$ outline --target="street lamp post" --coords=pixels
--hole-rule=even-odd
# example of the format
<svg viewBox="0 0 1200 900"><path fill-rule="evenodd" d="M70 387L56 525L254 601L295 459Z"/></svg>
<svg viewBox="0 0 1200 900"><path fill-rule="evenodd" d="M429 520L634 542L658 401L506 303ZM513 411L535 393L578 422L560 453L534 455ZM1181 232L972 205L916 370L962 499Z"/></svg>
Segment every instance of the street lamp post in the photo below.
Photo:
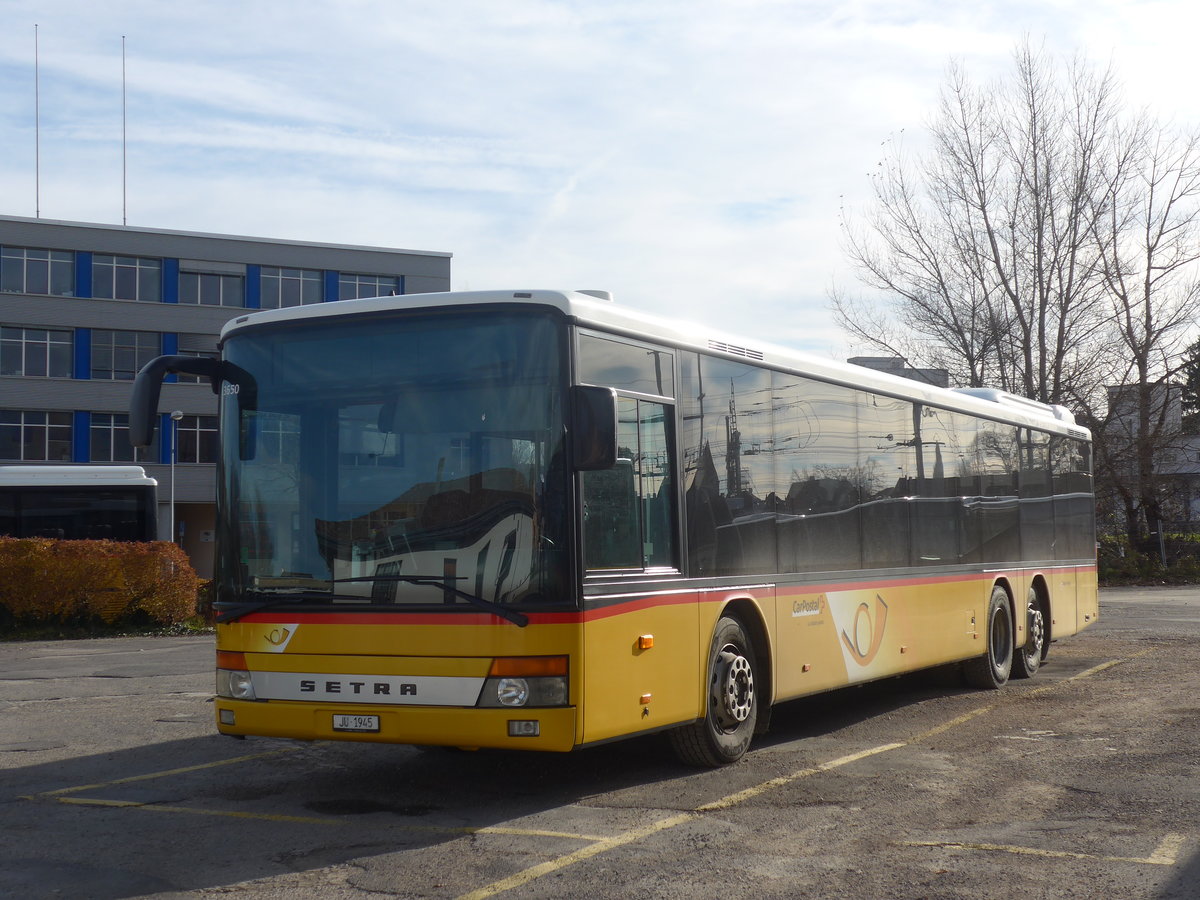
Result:
<svg viewBox="0 0 1200 900"><path fill-rule="evenodd" d="M170 438L170 540L176 543L175 518L175 465L177 454L177 442L178 424L184 414L179 410L175 410L170 413L171 425Z"/></svg>

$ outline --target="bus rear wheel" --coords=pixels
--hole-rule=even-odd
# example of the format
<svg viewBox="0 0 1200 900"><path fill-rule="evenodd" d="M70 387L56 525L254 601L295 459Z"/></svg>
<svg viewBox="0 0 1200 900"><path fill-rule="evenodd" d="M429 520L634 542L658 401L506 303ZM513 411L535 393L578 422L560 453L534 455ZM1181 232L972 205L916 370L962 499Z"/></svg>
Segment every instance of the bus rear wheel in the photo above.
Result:
<svg viewBox="0 0 1200 900"><path fill-rule="evenodd" d="M1027 626L1027 637L1025 645L1016 652L1013 667L1013 676L1019 678L1031 678L1036 674L1047 654L1046 625L1047 621L1044 607L1036 589L1031 586L1028 597Z"/></svg>
<svg viewBox="0 0 1200 900"><path fill-rule="evenodd" d="M752 738L758 714L758 694L756 688L756 661L753 647L742 624L735 618L723 617L718 621L711 647L707 671L706 713L703 719L672 730L669 734L673 750L681 761L689 765L705 767L718 767L736 762L746 753Z"/></svg>
<svg viewBox="0 0 1200 900"><path fill-rule="evenodd" d="M998 689L1007 683L1013 666L1014 648L1011 600L1003 587L995 585L991 595L985 625L985 635L987 646L985 654L963 663L963 672L968 685L986 689Z"/></svg>

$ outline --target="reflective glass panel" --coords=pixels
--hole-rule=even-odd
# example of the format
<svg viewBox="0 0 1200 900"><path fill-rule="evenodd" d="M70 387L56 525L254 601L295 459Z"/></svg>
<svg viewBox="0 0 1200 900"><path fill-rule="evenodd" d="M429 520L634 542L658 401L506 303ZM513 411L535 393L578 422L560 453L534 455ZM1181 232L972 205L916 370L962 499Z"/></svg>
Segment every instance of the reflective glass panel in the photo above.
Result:
<svg viewBox="0 0 1200 900"><path fill-rule="evenodd" d="M363 607L397 604L473 612L472 598L507 605L575 603L564 582L569 562L567 473L564 468L562 399L564 326L543 314L436 314L319 320L285 328L237 333L226 342L226 357L241 373L222 398L223 480L221 491L220 597L252 596Z"/></svg>

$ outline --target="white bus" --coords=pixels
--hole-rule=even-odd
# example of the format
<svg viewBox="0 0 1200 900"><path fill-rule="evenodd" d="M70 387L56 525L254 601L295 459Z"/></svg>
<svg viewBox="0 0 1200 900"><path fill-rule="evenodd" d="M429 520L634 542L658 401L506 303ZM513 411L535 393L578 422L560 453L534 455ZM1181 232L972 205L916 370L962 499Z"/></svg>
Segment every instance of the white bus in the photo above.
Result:
<svg viewBox="0 0 1200 900"><path fill-rule="evenodd" d="M139 466L83 465L2 465L0 469L0 535L22 538L39 537L61 539L106 539L124 541L152 541L157 539L156 504L157 482Z"/></svg>

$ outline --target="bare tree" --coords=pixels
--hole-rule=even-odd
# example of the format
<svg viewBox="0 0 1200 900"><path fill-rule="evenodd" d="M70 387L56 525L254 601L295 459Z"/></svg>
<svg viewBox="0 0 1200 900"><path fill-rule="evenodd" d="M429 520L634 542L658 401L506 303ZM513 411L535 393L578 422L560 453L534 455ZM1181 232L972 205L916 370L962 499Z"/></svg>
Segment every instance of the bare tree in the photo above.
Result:
<svg viewBox="0 0 1200 900"><path fill-rule="evenodd" d="M862 281L879 293L876 301L836 293L831 300L838 320L859 343L949 370L959 384L995 386L1045 402L1071 404L1101 429L1107 428L1109 386L1137 385L1137 440L1099 442L1107 472L1127 489L1130 534L1156 529L1161 516L1156 461L1169 427L1165 403L1154 403L1169 379L1195 304L1200 162L1196 138L1177 135L1145 116L1130 117L1123 107L1113 70L1095 70L1079 57L1060 64L1026 42L1017 48L1011 76L985 87L974 86L961 65L953 62L929 131L929 150L918 160L909 159L901 140L888 141L872 183L873 198L861 222L844 214L844 246ZM1132 452L1132 463L1116 459Z"/></svg>
<svg viewBox="0 0 1200 900"><path fill-rule="evenodd" d="M1013 78L986 88L974 87L960 64L951 64L936 116L930 126L931 152L914 167L898 142L890 142L873 181L873 202L864 225L845 220L845 248L862 281L892 297L883 310L842 295L834 298L835 314L852 335L870 346L880 347L876 320L881 316L901 326L906 354L927 364L942 363L967 386L993 385L1047 402L1059 402L1073 394L1074 383L1095 361L1085 352L1103 322L1098 253L1094 243L1095 218L1104 212L1094 201L1105 194L1101 161L1116 123L1115 81L1111 73L1096 76L1077 60L1068 66L1064 85L1055 78L1051 61L1025 44L1017 50Z"/></svg>
<svg viewBox="0 0 1200 900"><path fill-rule="evenodd" d="M1095 397L1076 398L1097 425L1097 462L1122 504L1130 537L1159 533L1164 516L1164 500L1171 487L1160 475L1160 463L1179 450L1182 430L1181 391L1173 382L1187 365L1186 344L1200 298L1196 264L1200 257L1200 140L1196 135L1175 135L1137 120L1128 128L1108 176L1109 196L1101 202L1106 214L1097 218L1095 236L1116 345L1112 357L1117 362L1103 417L1094 411Z"/></svg>

